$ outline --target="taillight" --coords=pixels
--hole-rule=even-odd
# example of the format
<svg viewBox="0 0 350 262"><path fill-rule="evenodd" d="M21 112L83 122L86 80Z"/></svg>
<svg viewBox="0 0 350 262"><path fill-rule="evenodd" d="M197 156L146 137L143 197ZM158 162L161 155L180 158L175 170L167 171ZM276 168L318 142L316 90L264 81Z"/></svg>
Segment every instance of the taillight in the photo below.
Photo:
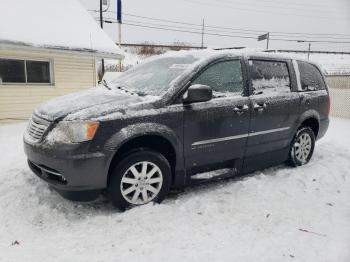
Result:
<svg viewBox="0 0 350 262"><path fill-rule="evenodd" d="M328 95L328 116L330 113L331 100L330 95Z"/></svg>

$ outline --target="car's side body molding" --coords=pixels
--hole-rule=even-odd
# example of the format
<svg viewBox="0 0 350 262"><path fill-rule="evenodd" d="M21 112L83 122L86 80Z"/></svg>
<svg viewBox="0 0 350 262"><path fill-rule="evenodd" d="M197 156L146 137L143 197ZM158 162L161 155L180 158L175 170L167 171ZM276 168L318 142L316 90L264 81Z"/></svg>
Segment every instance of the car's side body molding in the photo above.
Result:
<svg viewBox="0 0 350 262"><path fill-rule="evenodd" d="M279 128L262 131L256 132L252 132L244 134L233 136L219 138L213 139L208 140L198 141L192 144L192 147L208 144L220 142L224 142L225 141L238 139L252 136L256 136L266 134L283 131L290 129L290 127L283 127Z"/></svg>

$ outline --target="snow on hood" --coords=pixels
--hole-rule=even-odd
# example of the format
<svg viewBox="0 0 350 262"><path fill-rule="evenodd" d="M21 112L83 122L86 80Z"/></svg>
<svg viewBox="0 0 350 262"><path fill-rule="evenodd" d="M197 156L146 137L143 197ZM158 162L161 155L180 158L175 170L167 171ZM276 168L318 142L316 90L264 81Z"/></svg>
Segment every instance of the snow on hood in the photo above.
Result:
<svg viewBox="0 0 350 262"><path fill-rule="evenodd" d="M58 119L73 120L85 120L113 113L138 104L142 102L147 102L155 100L155 98L141 97L135 94L128 93L117 89L109 90L103 87L98 87L96 88L92 88L87 90L66 95L52 99L40 105L35 109L34 114L50 121L54 121Z"/></svg>

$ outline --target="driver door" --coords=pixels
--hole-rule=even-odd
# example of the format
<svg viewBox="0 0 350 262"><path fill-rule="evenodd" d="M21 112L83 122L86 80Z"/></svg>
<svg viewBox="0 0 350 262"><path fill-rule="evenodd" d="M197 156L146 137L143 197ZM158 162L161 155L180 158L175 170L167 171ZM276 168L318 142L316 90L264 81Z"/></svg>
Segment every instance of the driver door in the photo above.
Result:
<svg viewBox="0 0 350 262"><path fill-rule="evenodd" d="M188 170L201 170L209 165L218 164L218 168L233 159L243 158L247 141L250 117L249 97L247 95L245 83L242 72L242 62L238 59L225 60L218 61L207 66L191 83L191 85L200 84L210 86L213 91L213 97L211 101L193 103L188 105L184 105L184 147L185 165Z"/></svg>

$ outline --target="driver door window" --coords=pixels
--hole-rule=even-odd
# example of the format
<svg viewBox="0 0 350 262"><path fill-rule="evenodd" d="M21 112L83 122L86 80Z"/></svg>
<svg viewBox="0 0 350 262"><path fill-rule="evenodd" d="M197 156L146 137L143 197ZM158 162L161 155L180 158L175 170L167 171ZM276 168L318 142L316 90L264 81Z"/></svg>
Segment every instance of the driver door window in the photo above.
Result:
<svg viewBox="0 0 350 262"><path fill-rule="evenodd" d="M192 85L199 84L206 85L212 88L213 92L213 97L225 97L229 95L240 95L243 91L243 80L242 75L241 64L239 60L230 60L216 63L203 71L192 83Z"/></svg>

